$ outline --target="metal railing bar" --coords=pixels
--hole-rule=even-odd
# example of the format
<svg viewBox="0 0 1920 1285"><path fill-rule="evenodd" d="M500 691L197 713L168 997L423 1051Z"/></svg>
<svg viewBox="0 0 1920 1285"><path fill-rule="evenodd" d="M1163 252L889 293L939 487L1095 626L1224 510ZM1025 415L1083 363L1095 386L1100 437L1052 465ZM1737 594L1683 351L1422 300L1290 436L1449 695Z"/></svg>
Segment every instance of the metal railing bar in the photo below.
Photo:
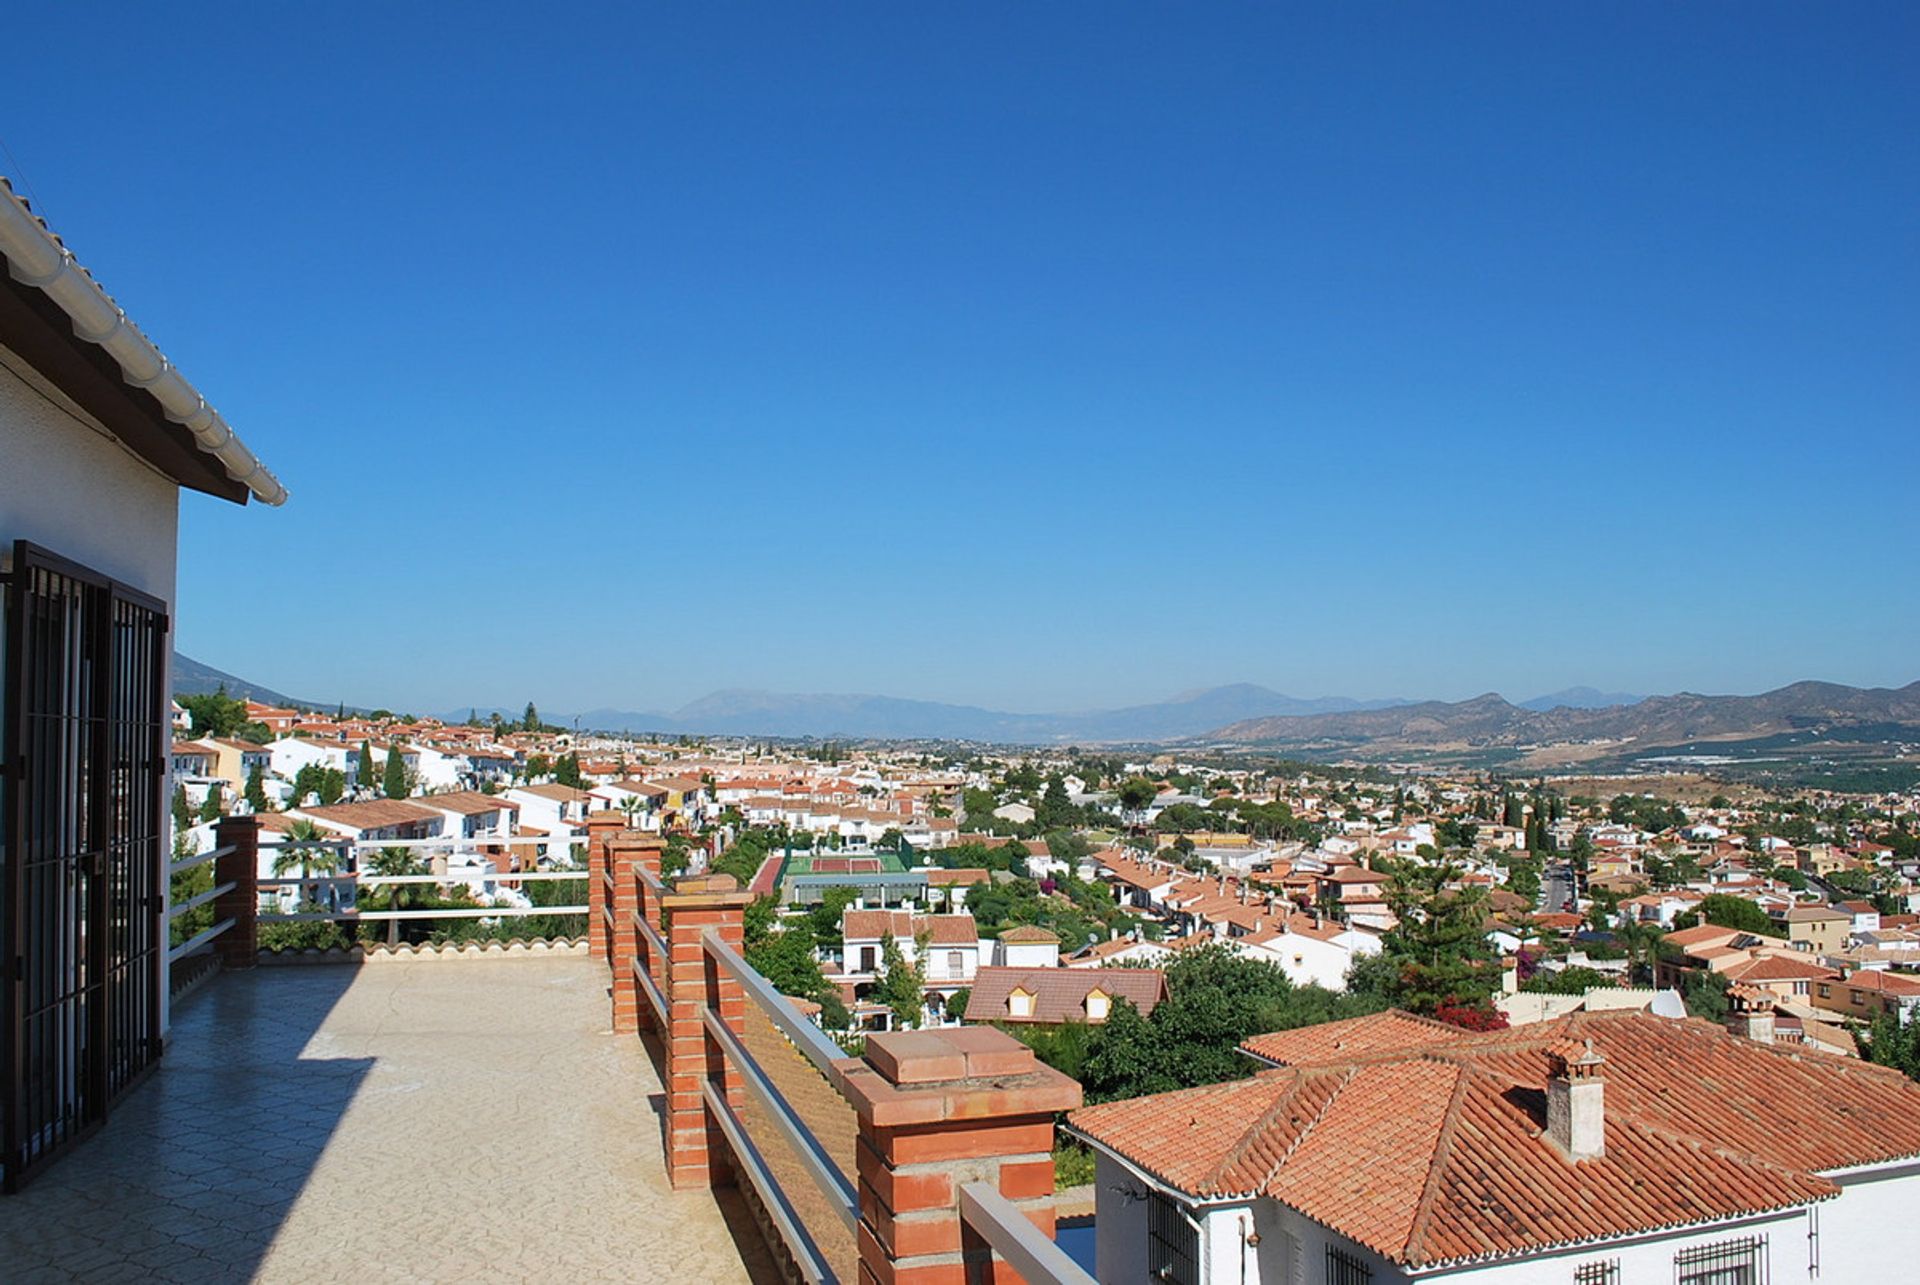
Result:
<svg viewBox="0 0 1920 1285"><path fill-rule="evenodd" d="M233 845L225 845L169 864L168 869L169 876L181 873L222 857L231 855L237 850Z"/></svg>
<svg viewBox="0 0 1920 1285"><path fill-rule="evenodd" d="M662 878L646 867L637 865L633 867L635 873L641 881L649 890L657 895L664 896L668 891Z"/></svg>
<svg viewBox="0 0 1920 1285"><path fill-rule="evenodd" d="M836 1277L726 1099L709 1080L702 1085L702 1095L708 1111L725 1137L741 1170L758 1193L804 1280L815 1285L838 1285Z"/></svg>
<svg viewBox="0 0 1920 1285"><path fill-rule="evenodd" d="M236 920L228 918L192 937L169 950L167 958L169 965L203 948L224 932L234 926Z"/></svg>
<svg viewBox="0 0 1920 1285"><path fill-rule="evenodd" d="M670 1015L666 999L655 980L639 958L635 957L630 962L632 970L641 990L647 997L654 1011L659 1029L666 1030L670 1021Z"/></svg>
<svg viewBox="0 0 1920 1285"><path fill-rule="evenodd" d="M773 1122L830 1205L852 1233L857 1231L859 1212L856 1193L844 1175L759 1066L741 1040L711 1008L702 1008L702 1019L706 1029L738 1071L745 1086Z"/></svg>
<svg viewBox="0 0 1920 1285"><path fill-rule="evenodd" d="M381 875L358 873L331 875L316 874L307 876L284 875L257 879L257 884L262 887L299 885L313 883L357 883L368 886L412 884L445 884L470 882L474 880L501 882L553 882L587 879L587 872L497 872L466 868L455 868L444 874L404 875Z"/></svg>
<svg viewBox="0 0 1920 1285"><path fill-rule="evenodd" d="M365 849L393 848L444 847L463 845L494 847L562 844L587 841L585 832L572 835L538 837L534 836L454 835L407 839L377 839L341 837L335 838L265 842L258 844L263 849L283 850L312 848L353 847Z"/></svg>
<svg viewBox="0 0 1920 1285"><path fill-rule="evenodd" d="M228 881L199 894L188 900L172 905L168 912L168 919L176 918L212 901L220 896L233 891L239 886L237 881Z"/></svg>
<svg viewBox="0 0 1920 1285"><path fill-rule="evenodd" d="M638 932L643 936L654 959L670 959L670 950L664 939L653 925L637 913L631 915L631 921Z"/></svg>
<svg viewBox="0 0 1920 1285"><path fill-rule="evenodd" d="M1096 1279L1078 1266L1054 1240L1044 1235L1020 1210L985 1181L964 1182L958 1191L962 1222L982 1237L998 1255L1005 1259L1029 1285L1097 1285Z"/></svg>
<svg viewBox="0 0 1920 1285"><path fill-rule="evenodd" d="M779 991L711 930L703 938L704 949L723 971L740 983L746 994L822 1073L831 1076L831 1065L847 1060L847 1054L818 1027L799 1013Z"/></svg>
<svg viewBox="0 0 1920 1285"><path fill-rule="evenodd" d="M477 918L521 918L544 915L585 915L589 910L588 905L546 907L493 907L416 909L393 911L357 911L278 913L260 913L258 919L263 923L383 921L387 920Z"/></svg>

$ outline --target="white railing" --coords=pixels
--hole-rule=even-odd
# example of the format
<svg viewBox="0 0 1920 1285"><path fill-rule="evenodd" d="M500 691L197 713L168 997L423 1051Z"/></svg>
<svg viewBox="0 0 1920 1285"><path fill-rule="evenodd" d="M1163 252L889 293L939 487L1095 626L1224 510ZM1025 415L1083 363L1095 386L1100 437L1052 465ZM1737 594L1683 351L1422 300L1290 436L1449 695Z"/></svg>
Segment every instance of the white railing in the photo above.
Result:
<svg viewBox="0 0 1920 1285"><path fill-rule="evenodd" d="M234 926L235 920L227 917L169 949L166 960L170 966L209 947L220 936ZM237 881L229 881L169 907L167 917L169 925L179 918L237 888ZM169 882L173 876L231 855L237 850L231 845L214 847L207 851L169 864L167 870Z"/></svg>
<svg viewBox="0 0 1920 1285"><path fill-rule="evenodd" d="M486 889L517 887L540 882L586 881L588 869L502 870L491 865L500 855L485 850L547 847L572 849L573 837L476 836L417 839L346 839L292 840L259 845L262 856L272 855L274 865L290 872L256 879L260 891L328 887L341 889L350 905L331 910L261 911L260 923L336 922L345 923L409 920L500 919L542 916L586 916L591 908L585 904L541 905L513 903L447 907L360 909L360 891L379 887L430 886L473 893L479 884L479 897L496 895ZM442 872L379 875L360 868L360 854L390 849L479 858L486 864L449 864ZM332 861L313 863L320 868L310 873L293 872L290 856L303 852L332 854ZM345 872L327 868L347 865Z"/></svg>

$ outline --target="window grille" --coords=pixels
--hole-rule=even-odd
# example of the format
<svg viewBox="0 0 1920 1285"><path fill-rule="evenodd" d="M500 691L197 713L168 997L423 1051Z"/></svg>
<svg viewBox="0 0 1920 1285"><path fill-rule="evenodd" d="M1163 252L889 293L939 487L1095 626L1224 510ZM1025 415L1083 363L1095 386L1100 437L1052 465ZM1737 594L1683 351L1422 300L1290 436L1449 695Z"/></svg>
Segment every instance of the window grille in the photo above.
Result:
<svg viewBox="0 0 1920 1285"><path fill-rule="evenodd" d="M1766 1236L1753 1236L1724 1241L1679 1252L1674 1259L1676 1285L1769 1285L1767 1242Z"/></svg>
<svg viewBox="0 0 1920 1285"><path fill-rule="evenodd" d="M1582 1264L1575 1269L1574 1278L1574 1285L1621 1285L1621 1267L1618 1259L1605 1259Z"/></svg>
<svg viewBox="0 0 1920 1285"><path fill-rule="evenodd" d="M1198 1258L1198 1234L1177 1203L1160 1193L1154 1192L1149 1201L1149 1274L1151 1279L1171 1285L1199 1285Z"/></svg>
<svg viewBox="0 0 1920 1285"><path fill-rule="evenodd" d="M1370 1267L1355 1257L1329 1244L1326 1250L1326 1285L1371 1285L1373 1275Z"/></svg>

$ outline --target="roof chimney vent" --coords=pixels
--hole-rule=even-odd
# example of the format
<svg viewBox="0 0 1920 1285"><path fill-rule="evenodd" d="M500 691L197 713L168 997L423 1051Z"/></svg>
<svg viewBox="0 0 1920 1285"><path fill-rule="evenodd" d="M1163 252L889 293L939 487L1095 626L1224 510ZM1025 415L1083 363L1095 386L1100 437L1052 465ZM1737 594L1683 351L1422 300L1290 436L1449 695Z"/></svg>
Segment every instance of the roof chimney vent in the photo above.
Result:
<svg viewBox="0 0 1920 1285"><path fill-rule="evenodd" d="M1775 1011L1772 994L1763 988L1737 984L1728 989L1728 1012L1725 1020L1728 1028L1734 1035L1768 1044L1774 1043L1776 1035Z"/></svg>
<svg viewBox="0 0 1920 1285"><path fill-rule="evenodd" d="M1569 1039L1548 1052L1552 1069L1547 1088L1547 1136L1554 1146L1573 1162L1599 1158L1605 1155L1604 1059L1594 1048L1590 1037L1583 1047Z"/></svg>

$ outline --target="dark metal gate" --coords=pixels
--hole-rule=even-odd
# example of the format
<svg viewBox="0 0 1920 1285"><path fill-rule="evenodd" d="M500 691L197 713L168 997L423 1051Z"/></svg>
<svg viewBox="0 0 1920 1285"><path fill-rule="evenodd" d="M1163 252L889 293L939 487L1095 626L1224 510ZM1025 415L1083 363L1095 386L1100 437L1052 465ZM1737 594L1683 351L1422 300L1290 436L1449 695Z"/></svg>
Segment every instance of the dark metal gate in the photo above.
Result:
<svg viewBox="0 0 1920 1285"><path fill-rule="evenodd" d="M164 603L23 541L16 544L6 598L3 772L0 811L0 1066L5 1066L3 1180L9 1192L105 1117L110 1104L158 1059L164 963L165 788L169 732L164 684L168 621Z"/></svg>

